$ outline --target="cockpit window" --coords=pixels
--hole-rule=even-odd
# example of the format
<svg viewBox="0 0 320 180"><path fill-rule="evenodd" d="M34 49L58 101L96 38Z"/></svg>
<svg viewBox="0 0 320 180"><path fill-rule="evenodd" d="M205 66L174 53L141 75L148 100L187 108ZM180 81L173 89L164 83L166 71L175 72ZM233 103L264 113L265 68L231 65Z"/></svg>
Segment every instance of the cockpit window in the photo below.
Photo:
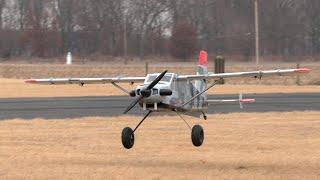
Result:
<svg viewBox="0 0 320 180"><path fill-rule="evenodd" d="M161 80L160 82L165 82L169 83L172 77L172 75L165 75ZM151 74L153 75L149 75L148 78L146 82L149 83L150 83L156 79L158 75L154 74L155 75Z"/></svg>

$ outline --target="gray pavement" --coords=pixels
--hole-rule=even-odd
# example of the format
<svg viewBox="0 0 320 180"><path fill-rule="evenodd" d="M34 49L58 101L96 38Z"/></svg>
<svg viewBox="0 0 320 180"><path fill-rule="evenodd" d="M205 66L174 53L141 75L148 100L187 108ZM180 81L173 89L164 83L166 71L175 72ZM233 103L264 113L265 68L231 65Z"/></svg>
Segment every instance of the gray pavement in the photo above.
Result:
<svg viewBox="0 0 320 180"><path fill-rule="evenodd" d="M106 96L104 97L74 97L52 98L6 98L0 99L0 120L20 118L27 119L39 118L50 119L54 119L77 118L95 116L116 116L121 115L125 108L131 100L129 97L119 96L114 96L112 97ZM275 111L279 112L294 111L316 110L320 110L320 93L300 93L298 94L248 94L244 96L247 98L255 98L257 102L253 104L247 104L244 109L240 109L238 104L228 104L210 105L208 113L252 112L268 112ZM227 99L231 98L233 99L238 97L238 95L217 95L213 96L210 96L209 99ZM140 107L135 107L130 114L139 115L143 113Z"/></svg>

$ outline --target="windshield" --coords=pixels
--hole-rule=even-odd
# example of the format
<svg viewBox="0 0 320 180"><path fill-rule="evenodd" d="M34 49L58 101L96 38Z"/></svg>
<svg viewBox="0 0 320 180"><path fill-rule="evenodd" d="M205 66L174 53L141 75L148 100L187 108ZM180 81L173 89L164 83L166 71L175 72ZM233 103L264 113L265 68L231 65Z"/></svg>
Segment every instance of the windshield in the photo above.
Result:
<svg viewBox="0 0 320 180"><path fill-rule="evenodd" d="M165 75L161 80L160 82L168 82L169 83L172 77L172 75ZM149 83L153 81L157 78L158 75L156 74L152 75L149 75L147 81L145 82Z"/></svg>

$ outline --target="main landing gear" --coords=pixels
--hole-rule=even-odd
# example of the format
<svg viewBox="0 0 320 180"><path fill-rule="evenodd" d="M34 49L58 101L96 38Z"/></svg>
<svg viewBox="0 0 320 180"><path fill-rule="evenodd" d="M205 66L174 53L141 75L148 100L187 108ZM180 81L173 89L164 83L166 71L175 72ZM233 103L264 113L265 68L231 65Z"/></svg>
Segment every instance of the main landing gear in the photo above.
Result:
<svg viewBox="0 0 320 180"><path fill-rule="evenodd" d="M197 147L201 146L204 140L204 132L203 128L199 125L194 125L196 126L193 126L191 133L191 137L193 145Z"/></svg>
<svg viewBox="0 0 320 180"><path fill-rule="evenodd" d="M132 148L134 144L134 131L129 127L125 127L122 132L122 143L125 148L128 149Z"/></svg>
<svg viewBox="0 0 320 180"><path fill-rule="evenodd" d="M122 136L121 134L122 142L123 146L127 149L131 149L133 147L135 139L134 137L134 133L148 116L153 112L151 111L149 111L139 123L135 128L133 131L130 127L125 127L122 131ZM198 147L202 145L204 140L204 131L201 125L194 125L191 129L191 127L183 117L177 112L177 113L183 121L184 121L191 131L191 139L194 146Z"/></svg>
<svg viewBox="0 0 320 180"><path fill-rule="evenodd" d="M198 147L202 145L204 140L204 131L202 127L203 126L198 125L194 125L191 129L191 127L188 123L179 112L175 111L177 114L185 123L191 131L191 139L194 146ZM207 118L207 116L203 113L204 120L208 119Z"/></svg>
<svg viewBox="0 0 320 180"><path fill-rule="evenodd" d="M127 149L131 149L133 147L134 143L134 133L142 123L152 112L153 111L149 111L145 116L139 123L133 131L130 127L127 127L122 130L122 134L121 139L122 137L122 142L123 146Z"/></svg>

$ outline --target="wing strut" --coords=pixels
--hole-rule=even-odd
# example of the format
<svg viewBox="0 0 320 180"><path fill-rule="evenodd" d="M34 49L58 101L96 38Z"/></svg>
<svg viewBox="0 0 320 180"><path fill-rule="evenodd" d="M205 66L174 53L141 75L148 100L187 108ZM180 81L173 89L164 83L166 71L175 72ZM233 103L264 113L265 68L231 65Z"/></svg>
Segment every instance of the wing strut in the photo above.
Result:
<svg viewBox="0 0 320 180"><path fill-rule="evenodd" d="M111 84L122 91L130 95L130 92L124 88L120 86L114 82L111 83Z"/></svg>
<svg viewBox="0 0 320 180"><path fill-rule="evenodd" d="M214 81L212 84L203 91L199 93L186 102L182 105L179 107L183 107L191 102L199 96L206 92L207 91L217 84L217 81Z"/></svg>

